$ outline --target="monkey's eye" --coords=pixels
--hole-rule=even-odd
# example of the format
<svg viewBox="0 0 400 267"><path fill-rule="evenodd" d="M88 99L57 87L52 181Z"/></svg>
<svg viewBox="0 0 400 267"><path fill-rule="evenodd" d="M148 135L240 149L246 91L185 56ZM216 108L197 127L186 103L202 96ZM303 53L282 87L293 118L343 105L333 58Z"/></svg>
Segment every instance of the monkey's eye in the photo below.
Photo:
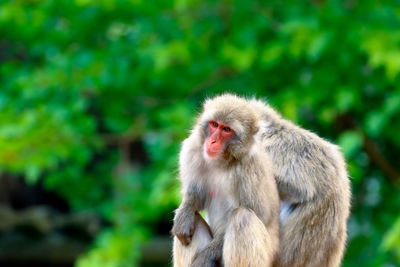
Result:
<svg viewBox="0 0 400 267"><path fill-rule="evenodd" d="M218 127L218 123L214 121L212 121L209 123L213 126L211 127L217 128Z"/></svg>
<svg viewBox="0 0 400 267"><path fill-rule="evenodd" d="M223 130L228 133L232 130L228 127L224 127Z"/></svg>

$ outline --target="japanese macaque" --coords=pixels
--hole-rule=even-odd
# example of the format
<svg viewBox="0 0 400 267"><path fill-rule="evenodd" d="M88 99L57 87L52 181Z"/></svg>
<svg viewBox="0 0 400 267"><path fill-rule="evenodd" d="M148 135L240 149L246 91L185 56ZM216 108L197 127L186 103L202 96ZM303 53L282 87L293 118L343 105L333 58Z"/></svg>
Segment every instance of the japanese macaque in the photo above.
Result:
<svg viewBox="0 0 400 267"><path fill-rule="evenodd" d="M176 212L172 232L175 236L174 241L174 267L242 266L271 266L279 247L279 196L273 175L274 171L270 160L261 142L262 136L260 114L244 99L229 95L225 95L206 101L204 105L204 109L190 135L183 143L180 155L180 174L183 200ZM208 223L197 213L202 210L207 212Z"/></svg>
<svg viewBox="0 0 400 267"><path fill-rule="evenodd" d="M266 209L270 214L270 221L274 221L274 202L258 197L255 201L253 196L266 194L273 198L273 185L262 186L249 183L250 177L262 178L270 179L269 172L273 170L281 201L280 212L279 247L273 263L273 267L300 266L307 266L335 267L340 265L345 248L347 223L350 207L350 185L343 157L338 147L322 139L315 134L303 129L284 119L274 110L264 102L255 99L247 100L231 95L223 95L205 103L205 112L200 118L190 137L185 141L181 156L181 172L183 187L183 201L176 215L174 233L185 245L196 240L193 210L209 209L211 230L205 252L196 252L195 261L205 255L212 255L214 260L220 256L221 241L214 242L211 236L215 231L217 238L223 228L225 232L223 246L223 259L227 264L225 250L235 251L235 259L224 266L252 266L252 260L262 256L248 257L247 244L256 244L262 247L261 238L267 236L268 249L264 249L265 254L273 255L277 248L272 246L279 243L270 237L276 226L266 223L262 212L248 205L243 205L249 210L253 209L255 215L251 216L254 222L259 218L264 223L266 231L251 232L256 228L242 223L239 231L232 231L240 217L235 217L236 212L228 212L227 205L216 204L216 198L211 197L215 187L226 196L226 188L232 188L226 177L235 177L232 173L237 174L242 185L239 192L239 199L232 199L227 203L238 203L243 207L242 196L251 197L253 206ZM214 114L236 114L237 110L240 115L233 121L225 122L236 133L240 133L247 128L250 120L254 120L259 128L255 141L251 141L243 135L234 135L224 143L222 156L214 158L212 148L207 150L207 142L212 135L211 128L205 124L219 121L220 115L213 117ZM254 157L254 151L263 156L254 158L257 162L265 160L265 168L240 160L240 158ZM188 251L186 246L179 247L180 242L175 242L175 253L181 249ZM230 159L239 159L236 169L231 167ZM258 170L265 170L266 175L257 175L253 173ZM270 156L265 158L260 147ZM222 103L217 106L207 104ZM258 264L263 267L269 264ZM213 248L214 254L208 248ZM245 149L241 146L252 147ZM237 151L241 157L236 156Z"/></svg>

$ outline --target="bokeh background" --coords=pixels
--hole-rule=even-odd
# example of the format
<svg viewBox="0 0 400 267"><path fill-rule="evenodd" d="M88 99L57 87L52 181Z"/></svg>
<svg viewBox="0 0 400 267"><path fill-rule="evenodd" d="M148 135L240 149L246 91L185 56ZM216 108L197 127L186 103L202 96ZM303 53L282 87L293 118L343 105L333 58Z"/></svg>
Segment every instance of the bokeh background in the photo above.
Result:
<svg viewBox="0 0 400 267"><path fill-rule="evenodd" d="M244 96L255 96L266 100L287 118L341 146L347 160L352 186L352 215L348 224L349 239L343 266L400 266L400 176L399 172L400 124L400 1L358 0L271 1L155 0L1 0L0 5L0 266L168 266L170 262L170 232L174 210L180 202L177 161L181 141L186 138L203 99L228 91Z"/></svg>

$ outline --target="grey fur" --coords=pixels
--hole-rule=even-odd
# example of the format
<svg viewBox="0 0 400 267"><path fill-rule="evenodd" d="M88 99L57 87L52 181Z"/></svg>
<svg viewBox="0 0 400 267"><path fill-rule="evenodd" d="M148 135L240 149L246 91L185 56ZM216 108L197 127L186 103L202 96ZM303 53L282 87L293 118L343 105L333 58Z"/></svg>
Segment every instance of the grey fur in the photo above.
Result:
<svg viewBox="0 0 400 267"><path fill-rule="evenodd" d="M324 140L313 133L303 129L284 119L274 110L266 104L257 100L250 100L249 104L258 111L264 124L263 133L263 145L272 160L281 201L287 202L290 206L288 214L281 220L280 233L280 248L274 266L279 267L289 266L294 267L298 266L317 267L326 266L333 267L340 266L344 251L347 234L347 220L349 215L351 194L349 181L346 169L346 164L338 147Z"/></svg>

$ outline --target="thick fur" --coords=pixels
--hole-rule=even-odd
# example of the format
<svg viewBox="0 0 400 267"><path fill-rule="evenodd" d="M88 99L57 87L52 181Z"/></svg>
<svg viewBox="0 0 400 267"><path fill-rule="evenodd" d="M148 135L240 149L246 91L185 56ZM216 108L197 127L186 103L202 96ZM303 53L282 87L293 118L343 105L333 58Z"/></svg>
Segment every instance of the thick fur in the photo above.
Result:
<svg viewBox="0 0 400 267"><path fill-rule="evenodd" d="M262 134L262 143L273 162L280 198L282 202L280 233L280 250L273 266L279 267L314 266L322 267L326 266L333 267L340 266L344 251L346 239L347 220L349 215L351 191L345 163L338 147L322 139L315 134L303 129L284 119L270 107L261 101L249 100L249 104L256 109L264 125L260 130Z"/></svg>
<svg viewBox="0 0 400 267"><path fill-rule="evenodd" d="M209 100L205 103L203 112L189 137L184 141L180 155L180 176L182 184L182 202L176 213L172 232L183 246L174 246L174 261L176 267L183 249L189 250L183 253L189 254L196 250L191 267L218 266L221 262L226 266L270 266L279 247L279 196L273 176L274 171L270 160L262 145L262 135L259 114L243 99L231 96L227 100L224 96ZM211 158L206 155L204 145L208 132L207 124L211 120L216 120L230 126L235 133L234 137L227 143L223 154L217 158ZM195 248L191 250L191 243L197 241L196 212L204 209L208 213L208 222L212 232L213 238L203 249Z"/></svg>
<svg viewBox="0 0 400 267"><path fill-rule="evenodd" d="M227 228L224 241L223 256L225 266L240 266L253 267L268 266L272 263L278 244L270 241L277 241L276 237L271 237L269 232L259 218L255 215L253 211L243 208L237 208L232 214L232 216Z"/></svg>

